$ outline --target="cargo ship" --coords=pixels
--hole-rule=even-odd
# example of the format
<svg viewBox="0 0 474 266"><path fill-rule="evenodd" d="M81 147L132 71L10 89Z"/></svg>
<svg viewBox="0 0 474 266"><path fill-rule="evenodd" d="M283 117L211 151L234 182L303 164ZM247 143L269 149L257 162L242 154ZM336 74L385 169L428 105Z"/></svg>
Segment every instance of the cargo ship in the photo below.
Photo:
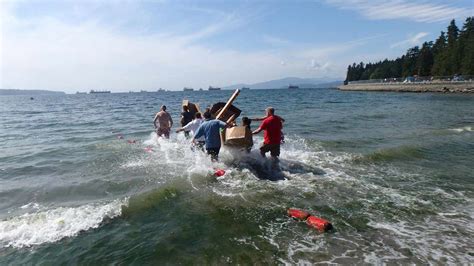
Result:
<svg viewBox="0 0 474 266"><path fill-rule="evenodd" d="M194 91L194 89L193 88L189 88L185 87L184 86L183 91Z"/></svg>
<svg viewBox="0 0 474 266"><path fill-rule="evenodd" d="M288 89L297 89L300 87L296 85L290 85L289 84Z"/></svg>
<svg viewBox="0 0 474 266"><path fill-rule="evenodd" d="M102 91L98 90L90 90L90 92L88 93L93 94L100 94L107 93L111 93L111 91L103 90Z"/></svg>
<svg viewBox="0 0 474 266"><path fill-rule="evenodd" d="M221 88L217 87L215 87L209 86L208 90L211 91L221 90Z"/></svg>

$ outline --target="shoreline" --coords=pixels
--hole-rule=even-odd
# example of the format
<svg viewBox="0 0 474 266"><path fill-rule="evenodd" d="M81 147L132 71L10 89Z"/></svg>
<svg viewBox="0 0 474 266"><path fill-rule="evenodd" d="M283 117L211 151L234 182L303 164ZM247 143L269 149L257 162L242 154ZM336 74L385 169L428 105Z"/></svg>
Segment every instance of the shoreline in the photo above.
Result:
<svg viewBox="0 0 474 266"><path fill-rule="evenodd" d="M410 92L419 93L426 92L449 93L474 93L474 82L444 82L440 83L436 82L437 83L374 83L352 84L338 86L338 89L342 91L382 91L391 92Z"/></svg>

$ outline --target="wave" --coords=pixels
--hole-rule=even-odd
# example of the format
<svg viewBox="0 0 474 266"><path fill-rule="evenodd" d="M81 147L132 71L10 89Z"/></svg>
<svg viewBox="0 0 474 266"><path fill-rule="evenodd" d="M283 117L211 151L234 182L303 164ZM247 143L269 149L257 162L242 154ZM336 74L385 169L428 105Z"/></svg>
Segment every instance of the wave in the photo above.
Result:
<svg viewBox="0 0 474 266"><path fill-rule="evenodd" d="M402 160L421 159L425 156L421 147L415 146L399 146L401 147L389 148L381 149L366 155L362 156L355 157L354 162L376 162L393 161Z"/></svg>
<svg viewBox="0 0 474 266"><path fill-rule="evenodd" d="M128 199L121 200L115 200L106 204L100 203L84 205L77 207L60 207L53 209L24 214L20 216L13 217L6 220L0 221L0 245L6 247L12 247L19 248L55 242L67 237L77 236L80 232L99 227L106 219L112 219L121 215L123 206L128 204Z"/></svg>
<svg viewBox="0 0 474 266"><path fill-rule="evenodd" d="M463 127L448 129L450 131L459 133L466 132L472 132L473 130L473 126L465 126Z"/></svg>

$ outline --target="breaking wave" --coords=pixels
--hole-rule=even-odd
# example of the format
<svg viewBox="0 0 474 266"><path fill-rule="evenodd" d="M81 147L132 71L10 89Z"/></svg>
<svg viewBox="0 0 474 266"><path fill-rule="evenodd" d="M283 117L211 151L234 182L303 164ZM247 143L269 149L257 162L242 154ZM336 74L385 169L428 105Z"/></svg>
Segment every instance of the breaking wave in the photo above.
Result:
<svg viewBox="0 0 474 266"><path fill-rule="evenodd" d="M122 206L127 205L128 199L122 200L117 200L104 204L90 204L77 207L59 207L54 209L38 211L39 212L28 213L5 220L0 221L0 245L7 247L15 247L17 248L26 247L59 241L63 238L77 236L80 232L99 227L106 219L111 219L122 215Z"/></svg>

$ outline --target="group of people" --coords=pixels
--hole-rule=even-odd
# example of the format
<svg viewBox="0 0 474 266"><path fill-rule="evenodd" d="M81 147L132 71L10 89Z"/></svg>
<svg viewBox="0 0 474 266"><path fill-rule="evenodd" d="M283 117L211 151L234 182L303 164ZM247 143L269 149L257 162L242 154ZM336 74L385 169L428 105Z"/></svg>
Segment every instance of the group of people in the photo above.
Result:
<svg viewBox="0 0 474 266"><path fill-rule="evenodd" d="M187 138L190 131L193 135L192 142L201 149L205 149L210 156L212 160L217 161L221 146L221 140L220 133L221 129L232 126L222 121L213 118L208 108L202 115L199 111L194 114L194 118L187 106L183 106L183 111L181 114L181 128L176 130L177 133L183 131ZM275 115L275 110L272 106L265 109L265 116L260 118L254 118L242 117L242 125L247 126L250 130L250 125L252 121L262 121L261 125L251 134L258 134L264 130L264 141L260 149L260 153L264 158L266 153L270 152L271 157L276 161L280 153L280 145L283 139L282 131L284 119L279 116ZM159 137L169 138L171 129L173 125L173 121L170 114L166 110L166 106L162 105L160 111L155 115L154 122L156 132Z"/></svg>

